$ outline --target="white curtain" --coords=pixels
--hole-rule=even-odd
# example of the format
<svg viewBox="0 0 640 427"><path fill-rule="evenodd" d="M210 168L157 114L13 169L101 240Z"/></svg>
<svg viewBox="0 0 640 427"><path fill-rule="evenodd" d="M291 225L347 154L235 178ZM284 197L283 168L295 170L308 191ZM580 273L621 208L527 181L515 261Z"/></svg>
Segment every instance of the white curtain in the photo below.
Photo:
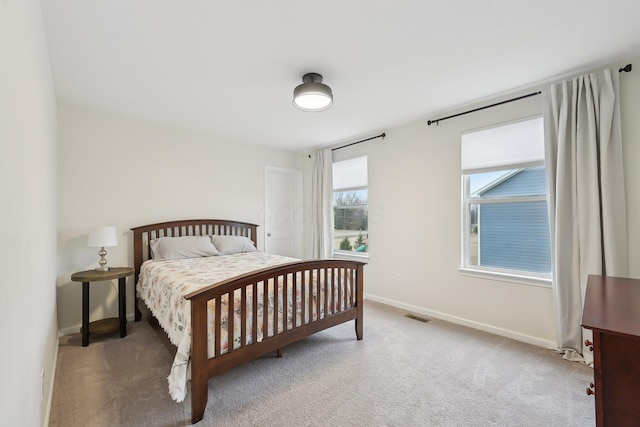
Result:
<svg viewBox="0 0 640 427"><path fill-rule="evenodd" d="M581 327L582 310L588 274L604 274L612 276L626 276L628 271L627 246L627 228L619 99L619 76L617 70L606 70L602 73L585 75L552 86L544 92L545 158L549 190L549 203L554 295L556 307L558 348L562 350L566 359L583 361L591 365L593 359L590 351L585 351L584 340L591 339L590 332Z"/></svg>
<svg viewBox="0 0 640 427"><path fill-rule="evenodd" d="M314 154L314 159L312 179L312 199L313 221L313 233L312 237L313 249L313 258L332 258L333 228L333 194L332 171L332 153L330 149L325 149Z"/></svg>

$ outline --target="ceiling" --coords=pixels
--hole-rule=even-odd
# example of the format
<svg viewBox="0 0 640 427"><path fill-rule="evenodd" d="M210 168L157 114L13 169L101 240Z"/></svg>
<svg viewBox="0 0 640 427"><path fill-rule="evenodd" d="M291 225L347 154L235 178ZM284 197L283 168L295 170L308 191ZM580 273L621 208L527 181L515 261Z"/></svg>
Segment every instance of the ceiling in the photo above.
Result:
<svg viewBox="0 0 640 427"><path fill-rule="evenodd" d="M232 141L248 142L300 152L368 136L470 103L575 72L640 55L639 0L536 0L467 0L434 2L425 0L326 0L319 2L300 0L180 0L113 0L105 1L41 0L58 100L62 104L82 106L204 132ZM292 93L306 72L319 72L335 94L333 108L319 113L301 112L292 106Z"/></svg>

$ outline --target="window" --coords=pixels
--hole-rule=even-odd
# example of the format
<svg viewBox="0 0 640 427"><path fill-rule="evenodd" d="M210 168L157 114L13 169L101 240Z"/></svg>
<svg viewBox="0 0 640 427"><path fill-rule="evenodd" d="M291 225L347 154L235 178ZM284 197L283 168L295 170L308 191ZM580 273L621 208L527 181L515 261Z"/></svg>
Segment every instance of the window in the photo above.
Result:
<svg viewBox="0 0 640 427"><path fill-rule="evenodd" d="M463 269L529 278L550 279L551 263L548 218L546 173L544 165L544 141L543 118L538 117L468 132L462 135L463 225Z"/></svg>
<svg viewBox="0 0 640 427"><path fill-rule="evenodd" d="M351 254L366 255L369 247L368 236L368 190L367 157L363 156L333 163L333 189L334 203L333 207L334 221L334 254Z"/></svg>

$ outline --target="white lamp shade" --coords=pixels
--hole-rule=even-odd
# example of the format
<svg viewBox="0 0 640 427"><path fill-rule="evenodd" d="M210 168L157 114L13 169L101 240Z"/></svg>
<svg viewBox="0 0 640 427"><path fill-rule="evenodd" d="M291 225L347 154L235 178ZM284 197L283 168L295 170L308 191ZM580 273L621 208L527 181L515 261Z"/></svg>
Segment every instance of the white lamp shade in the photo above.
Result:
<svg viewBox="0 0 640 427"><path fill-rule="evenodd" d="M117 246L117 239L116 228L113 226L97 227L91 232L88 238L87 247L104 247Z"/></svg>

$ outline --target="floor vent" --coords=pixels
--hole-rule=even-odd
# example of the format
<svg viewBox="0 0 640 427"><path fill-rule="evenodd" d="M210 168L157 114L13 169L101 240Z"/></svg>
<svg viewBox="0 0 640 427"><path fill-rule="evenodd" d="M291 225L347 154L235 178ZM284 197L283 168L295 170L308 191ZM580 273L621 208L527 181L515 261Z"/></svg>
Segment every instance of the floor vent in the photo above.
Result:
<svg viewBox="0 0 640 427"><path fill-rule="evenodd" d="M431 319L426 318L422 317L412 314L405 314L404 318L405 317L406 317L410 319L419 321L425 323L429 322Z"/></svg>

